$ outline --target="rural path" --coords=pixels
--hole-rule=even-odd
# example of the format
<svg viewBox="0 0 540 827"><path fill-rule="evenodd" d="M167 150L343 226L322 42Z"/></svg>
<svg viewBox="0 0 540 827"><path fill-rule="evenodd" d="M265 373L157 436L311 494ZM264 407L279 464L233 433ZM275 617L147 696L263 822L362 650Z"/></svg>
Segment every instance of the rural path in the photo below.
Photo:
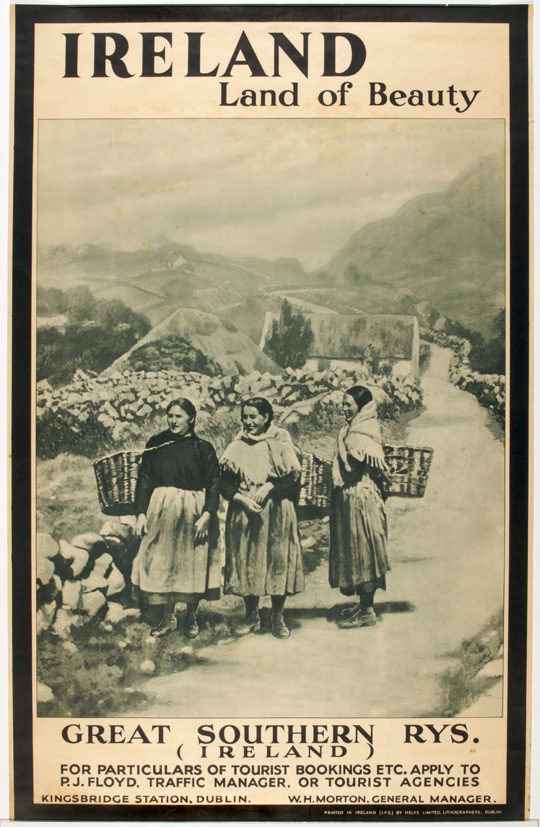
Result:
<svg viewBox="0 0 540 827"><path fill-rule="evenodd" d="M459 390L448 381L449 350L433 346L431 364L423 376L425 411L409 425L407 443L434 447L434 457L425 498L419 500L390 498L387 502L392 570L387 577L387 591L376 593L377 626L346 631L337 628L335 606L349 601L328 586L326 560L307 577L305 592L287 600L287 616L293 633L288 641L275 640L268 628L249 636L199 650L200 664L181 672L149 679L142 688L149 700L143 714L168 717L243 716L289 716L292 710L305 716L361 716L379 717L431 715L438 707L441 675L457 663L453 654L463 640L476 634L502 606L504 573L503 536L504 493L503 486L504 448L491 432L489 416L472 395Z"/></svg>

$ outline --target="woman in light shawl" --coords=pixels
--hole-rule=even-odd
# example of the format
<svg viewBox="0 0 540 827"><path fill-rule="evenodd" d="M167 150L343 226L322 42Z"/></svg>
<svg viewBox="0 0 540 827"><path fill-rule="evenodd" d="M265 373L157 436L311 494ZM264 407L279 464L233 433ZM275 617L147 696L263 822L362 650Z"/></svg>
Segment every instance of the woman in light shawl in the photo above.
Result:
<svg viewBox="0 0 540 827"><path fill-rule="evenodd" d="M221 460L221 493L229 502L226 523L225 543L226 549L225 592L244 597L246 614L245 620L235 628L236 635L245 635L260 629L259 605L260 595L270 595L272 603L272 632L276 638L287 639L290 632L283 618L283 611L287 595L303 591L304 585L301 551L295 507L300 491L300 465L288 432L272 423L273 411L271 404L263 397L255 397L242 402L241 415L243 428L225 451Z"/></svg>
<svg viewBox="0 0 540 827"><path fill-rule="evenodd" d="M333 489L330 523L330 585L341 590L344 595L359 595L359 602L352 610L346 610L342 619L338 624L340 628L355 628L374 625L376 620L373 604L376 588L386 589L386 573L389 569L387 550L387 522L383 497L386 467L375 401L369 389L362 386L354 386L345 392L342 405L347 424L339 431L337 451L333 467Z"/></svg>

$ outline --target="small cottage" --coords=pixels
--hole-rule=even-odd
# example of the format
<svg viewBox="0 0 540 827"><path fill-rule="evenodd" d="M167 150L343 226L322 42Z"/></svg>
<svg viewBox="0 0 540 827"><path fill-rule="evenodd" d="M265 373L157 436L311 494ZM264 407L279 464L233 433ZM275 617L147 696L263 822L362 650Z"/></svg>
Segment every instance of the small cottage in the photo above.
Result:
<svg viewBox="0 0 540 827"><path fill-rule="evenodd" d="M390 361L395 374L419 374L419 328L416 316L396 315L344 315L328 313L303 314L311 322L314 338L305 367L311 370L321 370L338 367L353 368L370 357ZM267 313L262 331L260 347L263 351L274 320L279 318L279 314Z"/></svg>

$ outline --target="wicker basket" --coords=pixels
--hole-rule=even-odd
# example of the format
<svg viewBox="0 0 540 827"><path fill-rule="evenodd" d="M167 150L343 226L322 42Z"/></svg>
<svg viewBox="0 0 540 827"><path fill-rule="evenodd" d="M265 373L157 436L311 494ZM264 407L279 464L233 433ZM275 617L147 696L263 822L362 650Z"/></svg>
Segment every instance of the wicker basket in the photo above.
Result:
<svg viewBox="0 0 540 827"><path fill-rule="evenodd" d="M139 467L142 456L142 451L133 451L122 451L102 458L93 463L97 486L98 496L102 512L111 516L123 516L135 513L134 501Z"/></svg>
<svg viewBox="0 0 540 827"><path fill-rule="evenodd" d="M384 450L386 462L389 468L388 480L385 491L387 496L413 497L419 498L424 496L433 454L433 448L404 446L385 445ZM332 486L332 468L331 463L306 452L302 457L301 492L298 506L325 511L329 509Z"/></svg>
<svg viewBox="0 0 540 827"><path fill-rule="evenodd" d="M115 453L97 460L94 465L99 500L102 512L111 516L121 516L135 514L134 501L139 467L143 452L131 450ZM390 470L386 492L388 496L415 497L424 497L425 490L434 449L403 446L384 445L386 463ZM310 453L303 453L301 464L301 490L298 504L303 513L327 512L329 508L332 489L332 464Z"/></svg>
<svg viewBox="0 0 540 827"><path fill-rule="evenodd" d="M332 467L330 463L310 453L303 453L301 464L301 487L300 496L298 504L301 508L310 508L327 510L329 508L332 489Z"/></svg>
<svg viewBox="0 0 540 827"><path fill-rule="evenodd" d="M424 496L433 454L433 448L419 447L384 445L385 461L389 468L389 482L386 490L387 496L415 497L419 498Z"/></svg>
<svg viewBox="0 0 540 827"><path fill-rule="evenodd" d="M134 501L139 468L143 451L120 451L102 458L93 463L100 506L103 513L112 516L122 516L134 513ZM301 488L299 504L302 508L328 510L332 488L331 464L310 453L304 453L302 457Z"/></svg>

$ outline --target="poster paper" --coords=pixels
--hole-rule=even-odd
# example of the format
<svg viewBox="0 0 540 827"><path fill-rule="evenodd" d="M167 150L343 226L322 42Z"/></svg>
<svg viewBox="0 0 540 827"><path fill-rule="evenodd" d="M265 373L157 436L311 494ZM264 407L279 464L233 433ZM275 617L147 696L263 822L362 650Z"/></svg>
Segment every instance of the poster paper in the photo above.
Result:
<svg viewBox="0 0 540 827"><path fill-rule="evenodd" d="M175 819L519 819L528 816L528 253L528 7L119 7L15 6L12 12L13 73L12 326L12 813L16 818Z"/></svg>

